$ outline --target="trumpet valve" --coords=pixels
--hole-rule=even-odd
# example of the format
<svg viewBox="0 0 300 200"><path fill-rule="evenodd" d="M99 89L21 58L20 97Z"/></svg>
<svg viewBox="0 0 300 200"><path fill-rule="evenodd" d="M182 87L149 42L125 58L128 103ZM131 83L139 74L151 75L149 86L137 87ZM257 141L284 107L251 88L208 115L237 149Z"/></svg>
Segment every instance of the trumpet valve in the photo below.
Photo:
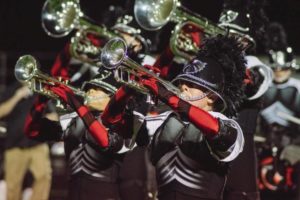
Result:
<svg viewBox="0 0 300 200"><path fill-rule="evenodd" d="M57 77L58 82L62 83L66 85L68 85L70 81L69 80L62 77ZM54 86L54 83L53 84Z"/></svg>

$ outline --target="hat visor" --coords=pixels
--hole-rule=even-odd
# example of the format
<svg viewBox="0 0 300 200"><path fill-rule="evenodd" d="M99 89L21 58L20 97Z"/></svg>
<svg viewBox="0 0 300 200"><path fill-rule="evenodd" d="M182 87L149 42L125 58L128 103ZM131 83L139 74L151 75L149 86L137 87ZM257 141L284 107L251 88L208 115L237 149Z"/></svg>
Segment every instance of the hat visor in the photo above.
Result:
<svg viewBox="0 0 300 200"><path fill-rule="evenodd" d="M110 84L103 84L99 82L86 81L87 82L84 82L82 86L82 90L85 91L89 89L91 87L95 87L100 89L111 95L112 95L116 92L117 88L114 87L109 85Z"/></svg>
<svg viewBox="0 0 300 200"><path fill-rule="evenodd" d="M188 76L184 74L180 75L179 75L171 81L172 83L176 85L178 82L179 81L184 81L189 82L204 88L212 92L216 95L217 95L220 100L221 100L222 104L218 106L221 106L219 107L218 108L219 112L223 112L227 108L227 104L225 100L223 98L220 93L215 90L211 88L206 84L205 83L206 81L197 77L198 78L196 78L192 76Z"/></svg>

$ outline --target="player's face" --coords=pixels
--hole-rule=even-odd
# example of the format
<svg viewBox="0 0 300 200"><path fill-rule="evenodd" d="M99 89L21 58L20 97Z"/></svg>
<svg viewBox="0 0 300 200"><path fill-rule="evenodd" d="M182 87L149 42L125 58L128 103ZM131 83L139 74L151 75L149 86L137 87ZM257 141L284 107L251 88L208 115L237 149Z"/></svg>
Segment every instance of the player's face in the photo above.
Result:
<svg viewBox="0 0 300 200"><path fill-rule="evenodd" d="M92 88L87 91L85 101L85 105L89 107L90 109L99 111L103 111L107 105L110 99L110 96L102 90L101 89L93 88Z"/></svg>
<svg viewBox="0 0 300 200"><path fill-rule="evenodd" d="M123 33L122 35L124 39L128 46L132 46L134 47L133 51L134 49L134 52L138 52L142 49L142 45L140 41L134 37L130 35Z"/></svg>
<svg viewBox="0 0 300 200"><path fill-rule="evenodd" d="M207 111L212 111L213 109L213 105L214 101L211 95L209 95L213 93L209 92L206 92L201 89L202 88L192 86L188 84L184 84L184 83L179 85L179 89L181 90L183 96L185 96L191 99L195 98L198 100L187 100L189 103L199 108L203 109ZM202 97L204 98L197 99L197 97Z"/></svg>
<svg viewBox="0 0 300 200"><path fill-rule="evenodd" d="M276 68L273 70L274 74L274 81L278 83L280 83L284 82L290 78L292 72L291 69L287 68Z"/></svg>

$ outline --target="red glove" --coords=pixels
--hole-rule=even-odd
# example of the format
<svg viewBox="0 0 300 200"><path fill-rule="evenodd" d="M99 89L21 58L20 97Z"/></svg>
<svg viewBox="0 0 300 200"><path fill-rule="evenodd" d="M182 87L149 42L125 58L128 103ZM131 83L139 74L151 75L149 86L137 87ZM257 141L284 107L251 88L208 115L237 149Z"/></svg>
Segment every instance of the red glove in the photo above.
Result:
<svg viewBox="0 0 300 200"><path fill-rule="evenodd" d="M160 95L159 94L159 90L160 86L156 79L154 78L147 78L143 77L145 78L141 79L140 83L148 89L149 89L152 94L156 96Z"/></svg>
<svg viewBox="0 0 300 200"><path fill-rule="evenodd" d="M158 82L156 78L152 77L151 77L148 75L141 75L140 82L143 86L150 90L151 93L155 96L160 96L162 97L168 94L168 90L159 82Z"/></svg>
<svg viewBox="0 0 300 200"><path fill-rule="evenodd" d="M50 86L49 89L55 94L63 101L72 107L83 121L85 125L91 134L96 140L101 147L106 148L109 146L109 142L108 133L106 129L93 115L86 106L82 105L82 104L76 97L73 91L68 87L64 85L60 84L57 86Z"/></svg>
<svg viewBox="0 0 300 200"><path fill-rule="evenodd" d="M156 74L158 74L162 71L160 69L154 66L149 65L145 64L143 67L155 73Z"/></svg>
<svg viewBox="0 0 300 200"><path fill-rule="evenodd" d="M74 92L67 86L62 84L58 84L54 86L48 86L47 89L49 89L51 91L61 99L59 100L61 100L65 103L70 105L72 102L71 98L75 96Z"/></svg>

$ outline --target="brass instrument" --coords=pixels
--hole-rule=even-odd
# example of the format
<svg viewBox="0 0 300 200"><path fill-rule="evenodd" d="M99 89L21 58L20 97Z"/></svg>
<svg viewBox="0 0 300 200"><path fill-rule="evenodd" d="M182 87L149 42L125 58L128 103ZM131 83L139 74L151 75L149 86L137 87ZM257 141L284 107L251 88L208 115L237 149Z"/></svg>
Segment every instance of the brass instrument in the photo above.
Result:
<svg viewBox="0 0 300 200"><path fill-rule="evenodd" d="M133 77L139 78L141 72L149 76L154 78L162 84L168 89L173 92L180 97L180 90L170 82L164 80L152 71L148 70L131 59L127 55L127 48L126 44L124 40L120 38L114 38L107 42L102 50L101 55L101 61L104 67L109 70L113 70L116 80L123 84L125 84L143 93L148 94L149 90L142 85L135 81Z"/></svg>
<svg viewBox="0 0 300 200"><path fill-rule="evenodd" d="M109 38L118 36L118 35L110 31L104 26L97 25L93 23L88 19L84 15L80 9L79 0L47 0L44 5L42 11L42 26L45 31L49 36L54 37L62 37L68 35L71 31L75 29L80 30L88 30L92 32L97 33L101 36Z"/></svg>
<svg viewBox="0 0 300 200"><path fill-rule="evenodd" d="M192 26L196 27L203 31L205 35L210 36L220 34L226 34L228 31L224 28L220 27L216 24L209 20L197 14L192 12L180 4L179 0L135 0L134 10L134 14L137 21L141 27L147 30L158 30L170 21L177 23L175 28L170 39L170 47L173 53L178 56L182 57L186 59L191 59L193 55L197 52L199 48L191 39L188 35L184 34L183 28L185 27Z"/></svg>
<svg viewBox="0 0 300 200"><path fill-rule="evenodd" d="M44 88L48 85L55 85L55 83L57 83L65 85L71 89L76 95L84 97L85 95L86 94L82 91L69 85L65 82L54 78L44 73L39 70L39 65L35 58L33 56L29 55L25 55L20 57L16 63L14 72L15 74L16 79L21 82L26 82L32 91L38 93L56 100L58 100L58 96L56 95L52 92ZM61 107L61 102L60 105L59 107Z"/></svg>
<svg viewBox="0 0 300 200"><path fill-rule="evenodd" d="M103 25L97 25L91 22L83 13L80 8L79 4L79 0L47 0L44 5L42 9L42 17L41 15L42 26L44 30L49 36L57 38L63 37L69 34L73 30L77 30L77 32L71 40L71 44L70 51L71 55L78 59L91 64L98 66L100 65L98 57L100 56L100 52L101 50L97 47L91 44L91 41L88 40L86 36L90 33L100 37L108 40L115 37L119 37L119 35L113 31L108 29Z"/></svg>
<svg viewBox="0 0 300 200"><path fill-rule="evenodd" d="M70 51L71 56L83 62L91 64L91 65L100 67L101 63L99 59L101 52L101 48L94 45L92 43L88 38L87 40L87 34L91 33L89 32L91 31L84 30L80 30L76 32L76 34L71 39L69 51Z"/></svg>

